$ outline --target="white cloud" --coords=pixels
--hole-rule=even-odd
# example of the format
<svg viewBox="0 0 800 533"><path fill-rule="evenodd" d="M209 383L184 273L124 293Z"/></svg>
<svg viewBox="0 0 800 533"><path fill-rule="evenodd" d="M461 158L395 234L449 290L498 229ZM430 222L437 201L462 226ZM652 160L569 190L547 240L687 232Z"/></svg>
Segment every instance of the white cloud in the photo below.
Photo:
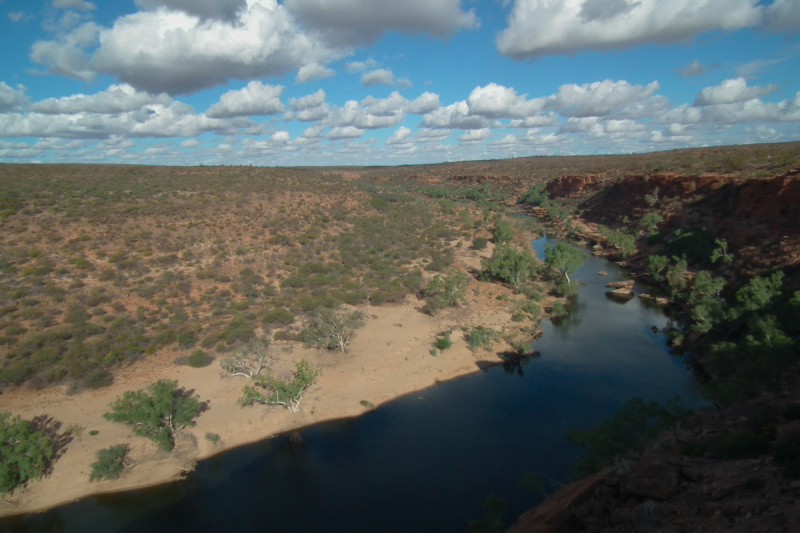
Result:
<svg viewBox="0 0 800 533"><path fill-rule="evenodd" d="M23 20L28 20L26 19L31 18L23 11L18 11L16 12L9 12L8 15L9 19L13 22L17 23Z"/></svg>
<svg viewBox="0 0 800 533"><path fill-rule="evenodd" d="M323 33L327 41L337 46L347 46L371 43L379 39L384 32L393 30L409 34L420 34L425 33L442 38L450 37L461 29L475 28L479 23L473 11L466 12L460 9L460 0L406 0L402 1L362 0L285 0L285 5L302 23Z"/></svg>
<svg viewBox="0 0 800 533"><path fill-rule="evenodd" d="M488 127L489 122L485 117L470 115L468 105L464 100L436 110L424 115L422 124L426 127L430 128L453 129L480 129Z"/></svg>
<svg viewBox="0 0 800 533"><path fill-rule="evenodd" d="M325 124L335 127L342 126L354 126L360 129L376 129L395 126L401 122L405 116L405 109L410 103L395 90L387 99L379 99L369 96L360 102L354 101L348 101L342 107L334 106Z"/></svg>
<svg viewBox="0 0 800 533"><path fill-rule="evenodd" d="M24 105L28 102L29 98L25 95L26 89L23 85L19 84L15 89L3 82L0 82L0 113L3 113Z"/></svg>
<svg viewBox="0 0 800 533"><path fill-rule="evenodd" d="M366 87L377 85L391 85L394 79L394 75L390 69L377 69L366 73L361 76L361 83Z"/></svg>
<svg viewBox="0 0 800 533"><path fill-rule="evenodd" d="M295 81L296 84L300 84L315 80L329 78L335 76L335 71L329 68L323 66L317 63L312 63L307 65L302 66L298 71Z"/></svg>
<svg viewBox="0 0 800 533"><path fill-rule="evenodd" d="M377 67L379 63L373 59L370 58L363 62L356 61L345 63L343 68L349 73L353 74Z"/></svg>
<svg viewBox="0 0 800 533"><path fill-rule="evenodd" d="M272 140L279 143L283 143L290 142L291 138L289 133L285 131L278 131L271 136Z"/></svg>
<svg viewBox="0 0 800 533"><path fill-rule="evenodd" d="M201 141L198 139L191 139L181 142L179 146L182 148L194 148L200 145Z"/></svg>
<svg viewBox="0 0 800 533"><path fill-rule="evenodd" d="M350 139L361 137L365 132L364 130L357 128L353 126L345 126L343 127L336 127L332 128L330 132L324 135L327 138L331 140Z"/></svg>
<svg viewBox="0 0 800 533"><path fill-rule="evenodd" d="M447 130L433 129L423 128L419 129L414 139L416 143L427 143L442 142L451 136L451 132Z"/></svg>
<svg viewBox="0 0 800 533"><path fill-rule="evenodd" d="M781 90L779 86L772 84L765 86L761 86L747 87L746 82L744 78L737 78L725 80L716 86L703 88L698 94L694 102L694 106L707 106L721 104L729 104L756 99Z"/></svg>
<svg viewBox="0 0 800 533"><path fill-rule="evenodd" d="M118 18L112 28L102 30L99 35L100 48L94 53L92 64L98 71L111 75L140 89L155 93L182 94L225 83L230 79L250 80L262 77L278 76L311 64L323 65L347 52L333 50L320 42L317 38L300 30L285 7L276 0L247 0L247 8L238 12L238 19L233 22L215 20L201 21L198 17L181 12L164 9L137 13Z"/></svg>
<svg viewBox="0 0 800 533"><path fill-rule="evenodd" d="M269 115L280 113L286 109L279 99L285 87L266 85L258 81L251 81L247 86L239 90L231 90L222 95L219 102L210 107L206 114L210 118L228 118L240 116Z"/></svg>
<svg viewBox="0 0 800 533"><path fill-rule="evenodd" d="M440 95L428 92L425 92L410 103L407 111L414 114L423 114L431 112L441 107L439 96Z"/></svg>
<svg viewBox="0 0 800 533"><path fill-rule="evenodd" d="M82 113L115 114L140 110L145 106L153 104L159 104L163 106L168 106L173 102L172 98L164 94L155 96L145 92L140 92L129 85L123 84L121 85L112 85L106 90L93 95L80 94L59 98L51 98L34 103L29 106L30 111L46 114L71 114Z"/></svg>
<svg viewBox="0 0 800 533"><path fill-rule="evenodd" d="M558 93L547 98L546 109L561 109L561 115L568 117L579 117L604 116L610 113L615 109L649 97L659 88L658 82L652 82L646 86L632 85L625 81L603 80L605 81L582 85L568 84L560 86Z"/></svg>
<svg viewBox="0 0 800 533"><path fill-rule="evenodd" d="M670 109L672 105L667 97L660 95L652 95L652 96L626 104L615 110L612 114L615 118L637 119L651 117L665 112Z"/></svg>
<svg viewBox="0 0 800 533"><path fill-rule="evenodd" d="M306 96L298 98L291 98L289 101L289 106L294 111L300 111L320 106L325 102L326 94L323 89L320 89L315 92Z"/></svg>
<svg viewBox="0 0 800 533"><path fill-rule="evenodd" d="M29 56L32 62L47 66L46 73L70 77L86 81L93 81L96 74L90 63L89 57L84 50L96 42L101 28L93 22L87 22L53 41L36 41L32 46Z"/></svg>
<svg viewBox="0 0 800 533"><path fill-rule="evenodd" d="M715 63L705 66L701 64L699 60L696 59L691 62L677 69L676 70L680 77L685 77L702 76L710 70L721 67L720 65Z"/></svg>
<svg viewBox="0 0 800 533"><path fill-rule="evenodd" d="M155 10L162 7L171 10L184 12L204 20L213 19L232 21L236 19L239 12L246 8L247 3L246 0L135 0L135 4L141 8L147 10Z"/></svg>
<svg viewBox="0 0 800 533"><path fill-rule="evenodd" d="M554 113L549 113L545 114L540 114L524 118L525 119L517 119L510 121L508 127L515 128L532 128L550 126L556 125L558 121L558 116Z"/></svg>
<svg viewBox="0 0 800 533"><path fill-rule="evenodd" d="M411 129L406 127L401 127L396 130L386 142L387 145L399 144L403 144L407 143L409 138L413 133Z"/></svg>
<svg viewBox="0 0 800 533"><path fill-rule="evenodd" d="M470 113L474 115L479 115L489 118L521 118L531 116L541 111L545 103L545 99L526 100L525 95L517 95L514 89L506 87L493 83L483 87L477 87L472 91L467 100Z"/></svg>
<svg viewBox="0 0 800 533"><path fill-rule="evenodd" d="M760 24L761 8L756 0L562 0L515 0L508 22L508 27L498 36L497 45L499 52L515 59L533 58L553 54L570 54L583 49L603 50L622 49L646 43L675 43L706 31L718 29L731 31Z"/></svg>
<svg viewBox="0 0 800 533"><path fill-rule="evenodd" d="M482 129L467 130L463 135L457 136L457 139L461 145L471 145L478 144L482 142L488 138L492 131L488 128L480 128Z"/></svg>
<svg viewBox="0 0 800 533"><path fill-rule="evenodd" d="M52 4L54 8L63 9L69 9L82 11L86 11L95 10L96 6L92 3L84 0L53 0Z"/></svg>

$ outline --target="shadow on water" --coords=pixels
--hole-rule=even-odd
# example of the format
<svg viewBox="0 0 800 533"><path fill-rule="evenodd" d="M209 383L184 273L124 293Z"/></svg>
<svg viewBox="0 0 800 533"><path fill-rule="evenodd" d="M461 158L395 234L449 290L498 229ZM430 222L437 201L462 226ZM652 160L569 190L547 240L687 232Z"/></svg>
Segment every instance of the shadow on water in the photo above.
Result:
<svg viewBox="0 0 800 533"><path fill-rule="evenodd" d="M469 518L477 518L488 495L501 494L509 500L508 517L517 516L541 498L540 490L518 490L518 483L527 471L559 484L568 481L578 449L565 442L567 429L592 427L632 397L663 400L680 393L688 407L698 404L694 383L682 360L669 354L664 336L651 330L654 325L659 329L667 322L662 309L637 297L621 304L606 297L605 283L629 279L623 268L590 255L575 277L584 283L565 318L540 323L543 335L531 344L538 356L508 360L505 365L488 367L476 373L394 400L358 418L322 423L227 452L200 463L184 482L86 499L43 513L0 520L0 530L7 532L195 532L199 531L352 532L464 532ZM546 237L532 243L542 258ZM637 282L634 293L648 291ZM604 269L609 276L597 276Z"/></svg>

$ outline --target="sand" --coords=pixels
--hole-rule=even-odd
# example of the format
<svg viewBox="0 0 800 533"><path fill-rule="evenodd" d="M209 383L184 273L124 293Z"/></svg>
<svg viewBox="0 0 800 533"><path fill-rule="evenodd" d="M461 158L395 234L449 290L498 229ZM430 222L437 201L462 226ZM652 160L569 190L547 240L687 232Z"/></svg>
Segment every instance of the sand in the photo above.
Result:
<svg viewBox="0 0 800 533"><path fill-rule="evenodd" d="M363 306L364 324L346 353L303 348L299 343L275 342L271 348L277 357L276 371L287 371L304 358L323 373L304 396L299 414L278 408L271 409L261 406L242 408L235 403L248 379L243 377L222 377L218 361L199 369L175 364L176 353L165 350L116 373L113 386L69 396L64 387L38 391L23 390L7 391L0 397L1 409L28 419L45 415L61 423L61 430L74 425L84 428L80 435L73 438L46 478L30 482L0 503L0 516L39 511L95 494L140 488L180 479L197 461L231 448L268 438L276 434L326 420L361 415L367 410L362 401L376 406L400 396L501 362L498 354L509 347L501 341L490 351L470 351L460 327L485 326L499 329L511 324L507 301L496 300L496 295L512 293L509 288L470 279L466 305L440 312L435 318L423 312L423 301L410 297L402 304L377 307ZM209 409L198 417L195 426L181 430L176 439L176 448L170 453L159 451L151 441L134 435L127 427L101 418L113 401L125 391L142 389L159 379L177 380L180 386L209 401ZM128 443L133 464L118 479L89 482L89 475L98 450L120 443ZM433 357L430 353L436 334L453 327L453 346ZM491 248L480 252L461 251L459 267L466 269L478 267L481 258L491 256ZM221 442L215 446L206 436L207 432L221 436Z"/></svg>

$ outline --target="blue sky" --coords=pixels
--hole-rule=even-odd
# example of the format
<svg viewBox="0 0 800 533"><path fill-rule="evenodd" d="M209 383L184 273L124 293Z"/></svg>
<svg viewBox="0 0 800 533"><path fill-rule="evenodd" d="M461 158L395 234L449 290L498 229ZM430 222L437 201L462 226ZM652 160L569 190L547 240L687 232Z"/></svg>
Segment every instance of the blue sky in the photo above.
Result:
<svg viewBox="0 0 800 533"><path fill-rule="evenodd" d="M134 0L111 2L80 0L0 0L0 162L66 162L189 165L390 165L538 155L629 153L697 146L800 140L800 0L299 0Z"/></svg>

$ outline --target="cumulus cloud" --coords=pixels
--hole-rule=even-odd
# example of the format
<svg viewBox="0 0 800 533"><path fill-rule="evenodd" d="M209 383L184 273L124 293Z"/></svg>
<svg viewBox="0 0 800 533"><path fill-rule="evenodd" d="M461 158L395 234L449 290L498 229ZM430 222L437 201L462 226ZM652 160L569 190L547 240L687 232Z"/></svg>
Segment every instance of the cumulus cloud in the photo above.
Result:
<svg viewBox="0 0 800 533"><path fill-rule="evenodd" d="M406 127L400 127L394 132L386 142L387 145L406 144L409 138L413 133L411 129Z"/></svg>
<svg viewBox="0 0 800 533"><path fill-rule="evenodd" d="M300 84L305 83L309 81L328 78L335 76L335 71L329 68L323 66L317 63L310 63L312 64L301 66L295 79L295 83Z"/></svg>
<svg viewBox="0 0 800 533"><path fill-rule="evenodd" d="M425 127L440 129L481 129L489 126L489 120L482 116L470 114L470 110L468 104L464 101L460 101L445 107L441 107L431 112L424 115L422 123Z"/></svg>
<svg viewBox="0 0 800 533"><path fill-rule="evenodd" d="M305 122L316 121L324 118L328 116L331 108L330 104L325 102L326 96L324 90L320 89L314 93L300 98L291 98L289 101L289 107L294 113L293 118Z"/></svg>
<svg viewBox="0 0 800 533"><path fill-rule="evenodd" d="M165 9L141 12L118 18L112 27L101 31L99 37L100 46L94 53L92 64L98 71L111 75L135 87L153 93L183 94L225 83L230 79L250 80L262 77L278 76L311 64L323 65L347 52L333 50L311 35L300 30L285 6L274 0L249 0L245 9L239 11L236 22L216 20L203 21L196 16L180 11Z"/></svg>
<svg viewBox="0 0 800 533"><path fill-rule="evenodd" d="M29 99L25 94L26 88L20 84L17 85L16 89L3 82L0 82L0 113L10 111L26 104Z"/></svg>
<svg viewBox="0 0 800 533"><path fill-rule="evenodd" d="M179 146L182 148L194 148L200 145L201 141L198 139L191 139L181 142Z"/></svg>
<svg viewBox="0 0 800 533"><path fill-rule="evenodd" d="M86 11L95 10L96 6L92 3L84 0L53 0L52 4L54 8L63 9L69 9L73 10Z"/></svg>
<svg viewBox="0 0 800 533"><path fill-rule="evenodd" d="M699 60L696 59L691 62L677 69L676 70L680 77L687 78L685 77L701 76L703 75L712 69L719 68L719 64L714 63L707 66L702 65Z"/></svg>
<svg viewBox="0 0 800 533"><path fill-rule="evenodd" d="M348 101L342 107L334 106L325 124L335 127L342 126L354 126L360 129L376 129L395 126L401 122L405 116L405 110L409 102L395 91L387 99L379 99L369 96L360 102L354 101Z"/></svg>
<svg viewBox="0 0 800 533"><path fill-rule="evenodd" d="M190 106L180 102L173 102L168 105L160 104L150 104L138 110L115 114L84 112L56 115L40 113L10 113L0 115L0 129L5 137L50 137L73 138L106 138L114 136L167 138L172 137L196 137L206 132L213 132L222 135L245 132L257 132L257 124L247 118L218 119L196 114Z"/></svg>
<svg viewBox="0 0 800 533"><path fill-rule="evenodd" d="M9 11L8 16L11 21L16 23L26 19L31 18L23 11L18 11L16 12L10 12Z"/></svg>
<svg viewBox="0 0 800 533"><path fill-rule="evenodd" d="M625 80L620 81L604 80L604 81L581 85L567 84L560 87L558 93L547 98L545 107L549 109L561 109L561 115L568 117L580 117L605 116L615 109L649 97L659 88L658 82L652 82L646 86L636 85L631 85Z"/></svg>
<svg viewBox="0 0 800 533"><path fill-rule="evenodd" d="M489 118L519 118L531 116L541 111L545 103L545 99L526 100L525 95L517 95L514 89L506 87L493 83L483 87L476 87L471 93L466 101L471 114L483 116Z"/></svg>
<svg viewBox="0 0 800 533"><path fill-rule="evenodd" d="M557 124L558 120L558 116L554 113L548 113L544 114L539 114L521 119L511 120L508 126L512 128L531 128L553 126Z"/></svg>
<svg viewBox="0 0 800 533"><path fill-rule="evenodd" d="M603 50L622 49L646 43L675 43L703 32L718 29L731 31L758 25L761 20L761 8L756 0L565 0L556 2L545 0L515 0L508 22L508 26L497 38L497 48L502 54L515 59L529 59L552 54L570 54L583 49Z"/></svg>
<svg viewBox="0 0 800 533"><path fill-rule="evenodd" d="M84 49L96 43L100 29L94 22L88 22L53 40L47 41L41 40L33 43L29 57L35 63L46 66L46 73L70 77L86 81L94 80L96 73L90 65L90 58Z"/></svg>
<svg viewBox="0 0 800 533"><path fill-rule="evenodd" d="M378 85L389 85L393 84L394 76L391 69L377 69L366 73L361 76L361 83L366 87Z"/></svg>
<svg viewBox="0 0 800 533"><path fill-rule="evenodd" d="M106 90L93 95L80 94L59 98L51 98L34 103L29 106L30 111L45 114L70 114L85 113L114 114L141 110L144 106L156 104L168 107L174 101L167 94L155 95L138 91L129 85L123 84L121 85L112 85Z"/></svg>
<svg viewBox="0 0 800 533"><path fill-rule="evenodd" d="M342 127L334 127L326 134L324 136L329 139L332 140L351 139L361 137L365 132L364 130L357 128L353 126L346 126Z"/></svg>
<svg viewBox="0 0 800 533"><path fill-rule="evenodd" d="M240 116L269 115L280 113L286 110L285 106L279 101L284 88L283 86L276 86L266 85L258 81L251 81L247 86L239 90L229 91L222 95L219 102L211 106L205 115L211 118L228 118Z"/></svg>
<svg viewBox="0 0 800 533"><path fill-rule="evenodd" d="M442 38L450 37L461 29L472 29L480 23L472 10L466 12L461 9L459 0L406 0L402 2L388 2L380 0L285 0L285 5L303 24L322 33L328 42L336 46L348 46L372 43L379 39L384 32L393 30L408 34L428 34Z"/></svg>
<svg viewBox="0 0 800 533"><path fill-rule="evenodd" d="M135 0L135 4L141 8L147 10L155 10L159 8L165 8L170 10L181 11L198 17L204 20L213 19L232 21L236 19L239 12L246 8L247 3L246 0Z"/></svg>
<svg viewBox="0 0 800 533"><path fill-rule="evenodd" d="M345 63L344 66L345 71L352 74L362 72L368 69L372 69L378 66L379 64L378 62L371 58L363 62L356 61Z"/></svg>
<svg viewBox="0 0 800 533"><path fill-rule="evenodd" d="M413 114L425 114L433 111L441 107L439 96L440 95L428 92L425 92L410 103L407 111Z"/></svg>
<svg viewBox="0 0 800 533"><path fill-rule="evenodd" d="M707 87L701 90L698 94L694 102L694 106L708 106L722 104L729 104L756 99L771 94L780 90L779 86L772 84L765 86L761 86L747 87L746 82L744 78L738 78L725 80L717 86Z"/></svg>
<svg viewBox="0 0 800 533"><path fill-rule="evenodd" d="M488 128L482 128L480 129L471 130L465 131L464 135L457 136L457 139L461 145L471 145L478 144L482 142L488 138L492 131Z"/></svg>
<svg viewBox="0 0 800 533"><path fill-rule="evenodd" d="M451 136L451 132L447 130L443 130L423 128L418 130L414 140L418 143L429 143L442 142Z"/></svg>

